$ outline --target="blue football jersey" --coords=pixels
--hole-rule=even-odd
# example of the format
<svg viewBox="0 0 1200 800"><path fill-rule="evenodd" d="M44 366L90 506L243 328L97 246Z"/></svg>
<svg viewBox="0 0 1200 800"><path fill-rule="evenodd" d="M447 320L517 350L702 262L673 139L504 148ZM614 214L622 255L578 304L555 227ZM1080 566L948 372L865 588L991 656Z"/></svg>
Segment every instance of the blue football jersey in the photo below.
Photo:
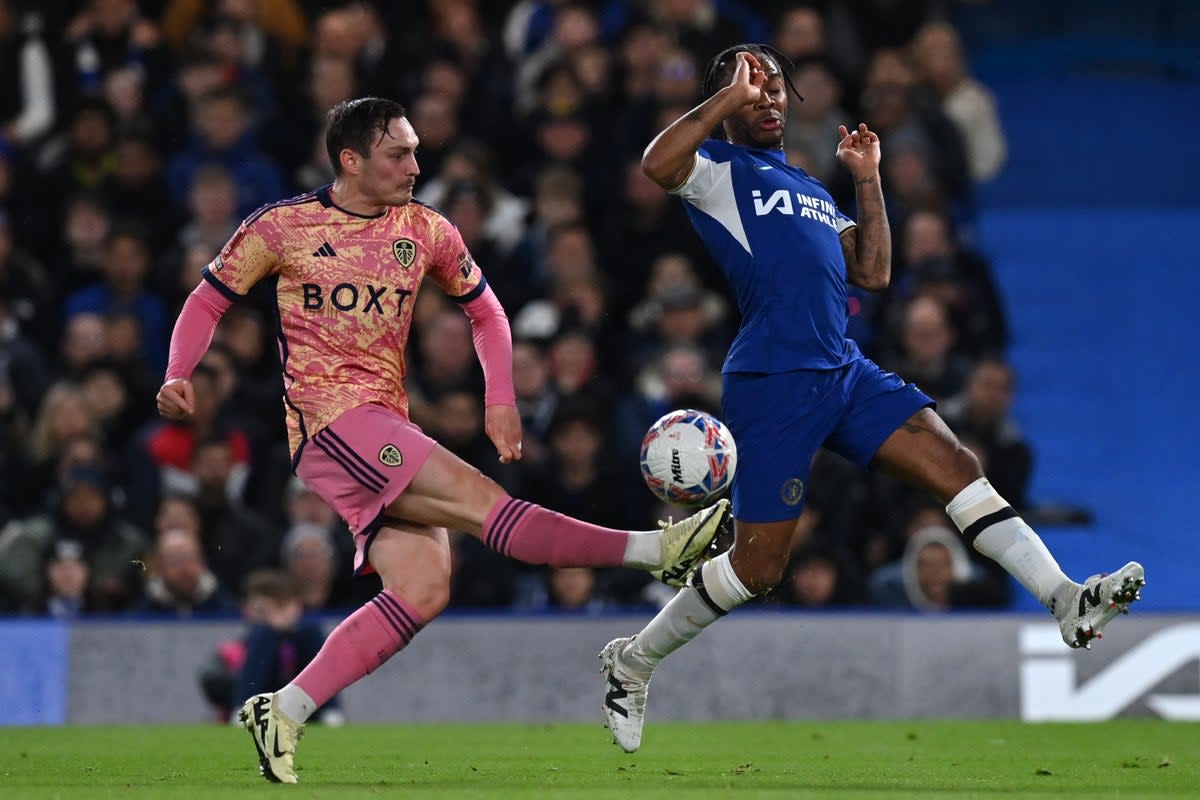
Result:
<svg viewBox="0 0 1200 800"><path fill-rule="evenodd" d="M838 210L826 188L802 170L787 164L781 150L747 148L711 138L702 145L689 178L672 192L683 199L689 218L730 283L742 316L741 328L728 353L723 371L775 373L801 369L833 369L861 357L857 345L846 337L848 315L846 267L839 236L856 223Z"/></svg>

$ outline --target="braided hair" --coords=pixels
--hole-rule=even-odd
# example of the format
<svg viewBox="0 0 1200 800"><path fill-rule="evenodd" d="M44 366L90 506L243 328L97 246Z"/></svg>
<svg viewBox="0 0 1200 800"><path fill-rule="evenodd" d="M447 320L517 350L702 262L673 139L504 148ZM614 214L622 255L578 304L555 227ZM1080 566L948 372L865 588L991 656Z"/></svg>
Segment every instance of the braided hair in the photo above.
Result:
<svg viewBox="0 0 1200 800"><path fill-rule="evenodd" d="M805 100L795 86L790 75L795 66L787 57L769 45L756 43L745 43L729 47L719 53L710 60L704 72L701 89L702 93L702 101L706 101L725 85L728 79L721 80L725 68L734 62L738 52L748 52L761 59L765 58L774 61L778 67L788 89L800 100Z"/></svg>

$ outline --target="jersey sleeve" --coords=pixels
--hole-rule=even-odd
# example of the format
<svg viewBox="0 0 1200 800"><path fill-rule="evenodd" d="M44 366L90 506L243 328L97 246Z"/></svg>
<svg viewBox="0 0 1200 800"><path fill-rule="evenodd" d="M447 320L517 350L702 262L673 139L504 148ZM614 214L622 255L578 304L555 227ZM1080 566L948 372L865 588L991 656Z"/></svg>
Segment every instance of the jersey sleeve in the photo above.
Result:
<svg viewBox="0 0 1200 800"><path fill-rule="evenodd" d="M856 227L857 225L856 221L847 216L841 209L835 206L834 225L838 235L849 229Z"/></svg>
<svg viewBox="0 0 1200 800"><path fill-rule="evenodd" d="M428 271L429 275L448 296L460 303L466 303L480 296L486 287L486 280L462 239L458 230L447 218L437 215L436 222L434 259Z"/></svg>
<svg viewBox="0 0 1200 800"><path fill-rule="evenodd" d="M277 272L279 268L278 247L278 236L267 214L251 217L245 220L224 246L216 257L202 272L204 278L230 300L236 300L246 295L257 282Z"/></svg>
<svg viewBox="0 0 1200 800"><path fill-rule="evenodd" d="M707 146L701 146L695 156L692 168L684 182L669 192L699 207L725 175L717 167ZM726 163L724 173L729 171Z"/></svg>
<svg viewBox="0 0 1200 800"><path fill-rule="evenodd" d="M725 160L714 160L722 157L720 143L709 141L698 149L692 169L684 182L670 192L707 214L720 224L737 243L748 253L753 253L742 221L733 189L732 166L728 151L724 152Z"/></svg>

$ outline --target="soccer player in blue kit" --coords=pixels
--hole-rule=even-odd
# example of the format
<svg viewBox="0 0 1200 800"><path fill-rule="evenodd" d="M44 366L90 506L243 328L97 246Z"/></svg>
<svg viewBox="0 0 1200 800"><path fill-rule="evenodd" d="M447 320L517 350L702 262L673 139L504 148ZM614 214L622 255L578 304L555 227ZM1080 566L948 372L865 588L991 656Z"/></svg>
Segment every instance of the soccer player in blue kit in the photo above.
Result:
<svg viewBox="0 0 1200 800"><path fill-rule="evenodd" d="M934 410L934 402L914 385L872 363L846 335L848 282L867 290L884 290L890 279L891 239L879 174L880 138L863 123L854 131L840 125L837 158L851 173L856 184L857 222L840 212L823 185L786 161L782 147L790 82L779 54L760 44L731 47L714 57L704 75L703 102L663 130L645 150L641 167L658 185L683 199L691 222L729 280L743 319L723 367L723 412L738 447L739 461L732 488L735 541L732 549L695 569L689 582L638 635L611 641L600 653L605 684L605 719L616 743L629 753L639 748L650 675L660 661L732 609L776 585L788 561L792 534L802 509L811 459L821 445L860 465L879 468L935 493L966 540L982 553L998 562L1055 615L1067 645L1085 648L1117 614L1126 611L1144 583L1144 568L1133 561L1110 575L1096 575L1079 585L1066 576L1038 536L988 482L976 457L962 445ZM707 138L719 126L724 139Z"/></svg>

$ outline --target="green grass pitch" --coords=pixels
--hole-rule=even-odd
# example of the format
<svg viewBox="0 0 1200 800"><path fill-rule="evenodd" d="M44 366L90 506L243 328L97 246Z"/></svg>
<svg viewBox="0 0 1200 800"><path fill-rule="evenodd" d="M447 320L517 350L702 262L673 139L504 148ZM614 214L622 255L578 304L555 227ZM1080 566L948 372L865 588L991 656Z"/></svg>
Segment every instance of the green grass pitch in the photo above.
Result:
<svg viewBox="0 0 1200 800"><path fill-rule="evenodd" d="M353 725L338 730L310 726L298 751L299 786L270 785L257 775L257 759L247 733L231 727L0 728L0 798L30 798L385 797L553 798L866 797L876 798L967 797L1194 798L1200 796L1200 725L1146 720L1124 720L1102 724L1036 725L1007 722L838 722L650 723L642 751L628 756L609 743L607 732L598 725Z"/></svg>

